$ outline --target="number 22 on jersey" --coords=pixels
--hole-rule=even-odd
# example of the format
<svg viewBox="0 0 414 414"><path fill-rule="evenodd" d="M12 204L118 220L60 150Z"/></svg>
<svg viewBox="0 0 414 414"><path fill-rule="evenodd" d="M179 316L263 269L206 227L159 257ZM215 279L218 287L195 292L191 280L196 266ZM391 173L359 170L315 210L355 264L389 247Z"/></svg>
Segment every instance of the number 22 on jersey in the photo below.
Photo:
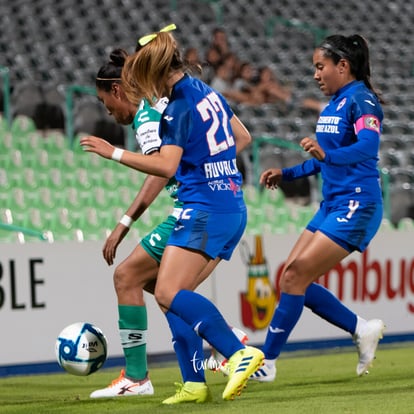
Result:
<svg viewBox="0 0 414 414"><path fill-rule="evenodd" d="M215 155L226 150L235 144L233 136L231 135L228 127L229 125L228 115L224 108L219 96L214 92L212 92L203 99L202 101L197 104L197 108L204 122L212 120L211 125L206 134L206 136L211 156ZM216 140L224 133L225 137L219 142ZM222 113L222 124L220 120L219 113Z"/></svg>

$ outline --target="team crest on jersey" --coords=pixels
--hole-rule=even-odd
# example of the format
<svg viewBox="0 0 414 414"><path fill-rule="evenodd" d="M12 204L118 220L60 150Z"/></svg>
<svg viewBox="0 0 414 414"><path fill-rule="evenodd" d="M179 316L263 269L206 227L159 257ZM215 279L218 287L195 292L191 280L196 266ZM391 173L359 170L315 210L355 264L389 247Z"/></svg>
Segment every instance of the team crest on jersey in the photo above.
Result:
<svg viewBox="0 0 414 414"><path fill-rule="evenodd" d="M346 96L345 98L343 98L341 102L338 105L336 109L336 111L340 110L345 104L347 100Z"/></svg>

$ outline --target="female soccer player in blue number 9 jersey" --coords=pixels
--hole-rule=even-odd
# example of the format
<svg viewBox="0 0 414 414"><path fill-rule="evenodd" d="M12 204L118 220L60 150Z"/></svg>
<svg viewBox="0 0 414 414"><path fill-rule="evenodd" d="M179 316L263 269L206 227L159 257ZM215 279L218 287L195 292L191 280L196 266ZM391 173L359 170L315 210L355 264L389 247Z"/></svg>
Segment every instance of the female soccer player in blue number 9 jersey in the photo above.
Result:
<svg viewBox="0 0 414 414"><path fill-rule="evenodd" d="M229 260L245 229L247 216L241 188L242 180L236 165L236 149L234 135L243 127L222 96L201 81L184 73L182 60L176 41L170 33L158 32L141 39L142 48L127 59L122 72L122 84L129 102L136 104L143 99L152 102L153 98L169 97L169 102L163 114L160 126L162 145L159 152L150 157L119 149L96 137L84 137L81 142L85 149L149 174L165 177L175 176L179 184L177 195L183 206L162 258L155 289L155 297L163 312L175 314L193 327L194 331L208 342L229 360L229 377L222 396L224 400L232 399L242 391L248 378L263 363L263 353L254 347L244 346L232 331L216 307L207 299L193 291L201 282L200 273L217 258Z"/></svg>
<svg viewBox="0 0 414 414"><path fill-rule="evenodd" d="M377 166L381 125L383 114L380 103L381 99L371 86L369 53L366 41L359 35L346 36L334 35L326 38L314 52L313 59L315 70L314 77L323 93L332 98L322 112L316 126L316 140L306 137L301 142L301 147L313 157L302 164L289 168L268 170L262 173L260 182L272 190L283 180L292 180L321 172L323 200L320 208L301 235L290 253L280 282L281 298L269 327L263 350L265 354L265 364L254 376L264 382L268 376L274 377L274 364L302 312L305 305L328 321L352 334L359 352L357 374L362 375L372 363L378 343L384 329L384 323L378 319L366 321L345 307L327 290L314 282L353 251L363 251L377 232L382 219L382 197Z"/></svg>

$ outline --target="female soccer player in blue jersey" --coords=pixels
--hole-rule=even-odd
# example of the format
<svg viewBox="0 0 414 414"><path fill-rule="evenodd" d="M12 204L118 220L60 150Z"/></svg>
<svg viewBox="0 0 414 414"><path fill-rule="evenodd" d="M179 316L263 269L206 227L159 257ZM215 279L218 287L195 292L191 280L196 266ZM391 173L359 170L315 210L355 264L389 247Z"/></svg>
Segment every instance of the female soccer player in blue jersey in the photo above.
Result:
<svg viewBox="0 0 414 414"><path fill-rule="evenodd" d="M245 346L231 330L215 306L207 299L193 291L203 280L207 268L222 259L228 260L244 231L247 217L241 186L241 176L236 165L236 136L247 133L244 127L233 113L223 97L201 81L186 74L179 50L171 33L159 32L141 39L143 47L126 61L122 74L122 85L130 102L138 104L143 98L150 102L163 96L169 96L170 100L163 114L160 126L162 145L159 151L150 157L116 148L107 142L96 137L86 137L80 140L86 151L94 152L106 158L111 158L140 171L167 178L175 176L179 183L177 195L183 207L162 257L155 289L156 300L164 311L182 319L229 360L229 379L223 394L223 399L231 399L241 392L248 378L262 363L263 353L255 348ZM191 401L198 401L199 387L193 387L185 391L187 395L196 395ZM179 390L173 400L188 401L180 398L183 390Z"/></svg>
<svg viewBox="0 0 414 414"><path fill-rule="evenodd" d="M300 236L287 259L280 283L281 297L269 327L263 350L265 354L265 365L255 374L263 380L274 371L275 361L301 315L304 306L309 307L325 319L353 335L359 352L357 375L363 374L372 363L379 340L382 336L384 325L380 319L365 321L346 308L327 290L314 282L353 251L363 251L377 232L382 219L382 194L377 166L382 118L381 99L371 85L368 44L360 35L345 36L335 35L326 38L314 52L313 59L315 70L314 77L323 93L332 98L320 115L316 128L317 141L307 137L301 141L301 147L313 157L302 164L289 168L268 170L262 173L260 180L268 189L275 189L282 180L289 181L321 172L323 200L318 211Z"/></svg>

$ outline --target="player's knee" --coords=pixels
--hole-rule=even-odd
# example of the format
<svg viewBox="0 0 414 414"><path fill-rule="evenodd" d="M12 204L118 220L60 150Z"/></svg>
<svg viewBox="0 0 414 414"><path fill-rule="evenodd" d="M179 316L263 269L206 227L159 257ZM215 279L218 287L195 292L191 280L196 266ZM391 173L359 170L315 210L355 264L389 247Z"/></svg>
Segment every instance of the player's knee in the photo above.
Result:
<svg viewBox="0 0 414 414"><path fill-rule="evenodd" d="M156 285L154 296L159 306L163 309L169 309L170 305L172 301L173 297L171 294L171 291L167 288L169 287L163 288L165 287L161 286Z"/></svg>
<svg viewBox="0 0 414 414"><path fill-rule="evenodd" d="M300 264L295 261L293 261L286 269L280 282L280 287L282 291L287 293L294 294L303 294L306 290L308 283L306 276L302 273Z"/></svg>
<svg viewBox="0 0 414 414"><path fill-rule="evenodd" d="M127 266L126 266L122 263L116 267L113 278L114 282L114 286L117 293L127 290L131 288L131 276L129 271L128 270Z"/></svg>

